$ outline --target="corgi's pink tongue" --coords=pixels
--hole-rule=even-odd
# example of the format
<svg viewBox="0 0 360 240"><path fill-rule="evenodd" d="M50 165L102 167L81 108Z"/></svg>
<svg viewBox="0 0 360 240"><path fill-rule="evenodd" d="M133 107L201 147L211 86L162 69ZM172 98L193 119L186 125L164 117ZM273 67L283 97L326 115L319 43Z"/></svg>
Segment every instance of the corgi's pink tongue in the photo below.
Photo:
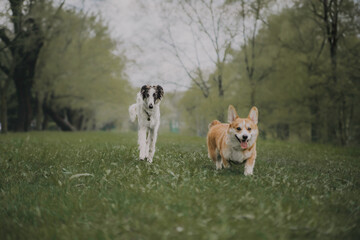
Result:
<svg viewBox="0 0 360 240"><path fill-rule="evenodd" d="M246 149L247 147L247 142L245 141L241 141L241 147L242 149Z"/></svg>

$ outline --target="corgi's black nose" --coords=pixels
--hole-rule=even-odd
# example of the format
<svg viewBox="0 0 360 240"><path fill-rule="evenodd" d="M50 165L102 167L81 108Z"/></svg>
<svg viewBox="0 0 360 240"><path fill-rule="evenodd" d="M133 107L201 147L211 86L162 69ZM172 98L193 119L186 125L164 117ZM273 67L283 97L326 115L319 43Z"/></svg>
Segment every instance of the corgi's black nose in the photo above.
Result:
<svg viewBox="0 0 360 240"><path fill-rule="evenodd" d="M153 108L153 104L150 104L149 107L151 110Z"/></svg>
<svg viewBox="0 0 360 240"><path fill-rule="evenodd" d="M245 140L249 137L246 135L244 135L242 136L243 140Z"/></svg>

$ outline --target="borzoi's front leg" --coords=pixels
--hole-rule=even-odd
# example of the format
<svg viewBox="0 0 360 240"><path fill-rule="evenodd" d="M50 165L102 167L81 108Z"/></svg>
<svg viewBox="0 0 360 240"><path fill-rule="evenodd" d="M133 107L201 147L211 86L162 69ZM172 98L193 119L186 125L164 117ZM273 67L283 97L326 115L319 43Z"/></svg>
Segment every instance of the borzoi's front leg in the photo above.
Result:
<svg viewBox="0 0 360 240"><path fill-rule="evenodd" d="M156 143L157 139L157 135L158 127L154 128L156 129L150 129L149 135L150 145L149 151L148 162L152 163L151 162L153 161L153 157L156 149L155 148Z"/></svg>
<svg viewBox="0 0 360 240"><path fill-rule="evenodd" d="M138 132L138 142L140 154L139 155L140 160L144 160L146 158L147 154L146 150L147 146L146 137L147 128L143 127L141 127Z"/></svg>
<svg viewBox="0 0 360 240"><path fill-rule="evenodd" d="M149 154L150 142L151 142L150 140L151 130L147 128L146 133L146 139L145 154L145 158L147 159L149 158Z"/></svg>

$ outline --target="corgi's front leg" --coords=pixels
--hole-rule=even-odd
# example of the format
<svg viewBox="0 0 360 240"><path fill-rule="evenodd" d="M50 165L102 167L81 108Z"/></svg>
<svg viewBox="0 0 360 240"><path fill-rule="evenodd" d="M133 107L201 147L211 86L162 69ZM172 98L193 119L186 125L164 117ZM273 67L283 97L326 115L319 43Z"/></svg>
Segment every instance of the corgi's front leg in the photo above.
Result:
<svg viewBox="0 0 360 240"><path fill-rule="evenodd" d="M246 160L244 174L246 176L253 175L253 171L255 163L256 153L254 153L250 158Z"/></svg>
<svg viewBox="0 0 360 240"><path fill-rule="evenodd" d="M225 169L228 168L230 168L230 164L222 155L222 164Z"/></svg>

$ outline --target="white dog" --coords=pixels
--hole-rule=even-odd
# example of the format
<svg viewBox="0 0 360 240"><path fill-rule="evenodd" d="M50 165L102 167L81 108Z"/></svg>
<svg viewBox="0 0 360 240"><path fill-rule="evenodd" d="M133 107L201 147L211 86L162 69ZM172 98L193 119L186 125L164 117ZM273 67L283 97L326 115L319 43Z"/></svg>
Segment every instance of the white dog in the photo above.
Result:
<svg viewBox="0 0 360 240"><path fill-rule="evenodd" d="M136 104L131 105L129 108L130 119L133 123L138 116L138 142L139 146L140 154L139 153L140 160L146 160L151 163L155 152L155 146L157 138L157 134L160 123L160 103L164 94L163 88L159 85L155 86L143 85L140 91L137 95L137 99Z"/></svg>

